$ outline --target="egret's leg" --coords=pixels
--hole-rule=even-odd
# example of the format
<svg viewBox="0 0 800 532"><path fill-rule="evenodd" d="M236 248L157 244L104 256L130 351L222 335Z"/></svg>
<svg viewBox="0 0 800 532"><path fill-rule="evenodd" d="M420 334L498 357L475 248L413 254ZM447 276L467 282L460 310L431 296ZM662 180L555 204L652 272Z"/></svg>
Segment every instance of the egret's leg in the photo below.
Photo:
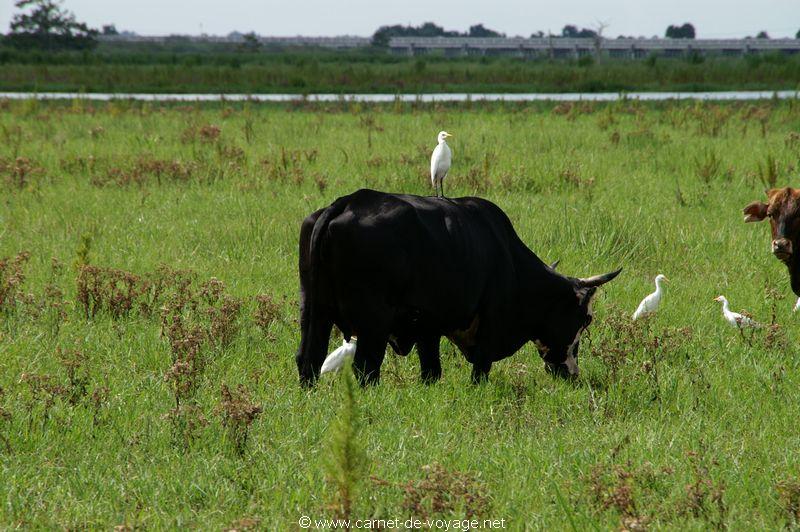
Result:
<svg viewBox="0 0 800 532"><path fill-rule="evenodd" d="M444 177L443 177L440 182L441 190L441 197L445 197L443 185L444 183Z"/></svg>

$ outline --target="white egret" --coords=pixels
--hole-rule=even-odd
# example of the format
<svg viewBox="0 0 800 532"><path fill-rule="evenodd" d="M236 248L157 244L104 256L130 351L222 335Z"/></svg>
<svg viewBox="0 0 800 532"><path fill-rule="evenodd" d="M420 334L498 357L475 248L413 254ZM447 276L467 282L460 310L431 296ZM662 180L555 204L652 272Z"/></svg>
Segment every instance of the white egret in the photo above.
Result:
<svg viewBox="0 0 800 532"><path fill-rule="evenodd" d="M798 297L797 301L793 309L794 312L797 312L800 308L800 297Z"/></svg>
<svg viewBox="0 0 800 532"><path fill-rule="evenodd" d="M356 337L352 337L350 341L343 340L342 346L339 347L327 356L324 361L320 373L321 374L338 371L345 363L348 358L352 358L356 352L357 342Z"/></svg>
<svg viewBox="0 0 800 532"><path fill-rule="evenodd" d="M663 293L663 290L661 285L662 281L669 281L663 274L658 274L655 279L656 290L644 298L640 303L632 317L633 321L642 317L655 312L658 310Z"/></svg>
<svg viewBox="0 0 800 532"><path fill-rule="evenodd" d="M453 136L445 131L441 131L438 135L438 145L434 150L431 157L431 180L436 194L439 198L444 196L443 187L443 182L448 172L451 165L452 151L446 142L446 138Z"/></svg>
<svg viewBox="0 0 800 532"><path fill-rule="evenodd" d="M738 313L730 311L728 300L724 296L720 295L713 300L723 303L723 318L732 326L740 329L745 328L757 328L763 326L751 318Z"/></svg>

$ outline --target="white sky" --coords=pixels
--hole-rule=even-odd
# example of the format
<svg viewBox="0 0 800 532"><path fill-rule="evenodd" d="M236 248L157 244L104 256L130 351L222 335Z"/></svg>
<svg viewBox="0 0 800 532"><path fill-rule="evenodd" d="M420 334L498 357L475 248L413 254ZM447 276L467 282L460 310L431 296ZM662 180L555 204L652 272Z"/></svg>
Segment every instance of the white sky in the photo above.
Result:
<svg viewBox="0 0 800 532"><path fill-rule="evenodd" d="M671 24L693 23L700 38L744 37L765 29L773 37L794 37L800 26L800 0L608 0L601 2L593 0L393 0L136 0L66 0L64 6L76 14L78 19L96 27L113 22L118 29L134 31L142 35L193 34L205 33L224 35L233 30L278 36L301 35L313 36L350 35L370 36L381 24L416 24L431 21L453 30L465 31L471 24L482 23L487 27L507 34L527 36L537 30L557 32L566 24L592 28L599 21L609 23L605 35L663 36L666 27ZM13 0L0 0L0 31L6 32L14 9Z"/></svg>

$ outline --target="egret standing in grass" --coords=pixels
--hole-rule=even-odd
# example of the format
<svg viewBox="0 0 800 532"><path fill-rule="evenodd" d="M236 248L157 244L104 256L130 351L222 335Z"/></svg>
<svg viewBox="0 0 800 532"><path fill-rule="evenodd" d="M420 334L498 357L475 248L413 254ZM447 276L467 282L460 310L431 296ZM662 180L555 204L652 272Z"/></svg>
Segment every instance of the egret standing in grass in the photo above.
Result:
<svg viewBox="0 0 800 532"><path fill-rule="evenodd" d="M451 150L446 141L446 138L453 136L445 131L441 131L438 135L438 145L434 150L431 157L431 180L437 197L444 197L443 186L443 182L450 168L452 155Z"/></svg>
<svg viewBox="0 0 800 532"><path fill-rule="evenodd" d="M338 371L345 363L348 358L352 358L356 352L357 342L356 337L352 337L350 341L343 340L342 345L327 356L324 361L320 373L321 374Z"/></svg>
<svg viewBox="0 0 800 532"><path fill-rule="evenodd" d="M797 312L800 308L800 297L798 297L797 301L793 309L794 312Z"/></svg>
<svg viewBox="0 0 800 532"><path fill-rule="evenodd" d="M658 274L655 279L656 290L644 298L639 305L632 317L634 321L640 318L653 313L658 310L663 293L663 289L661 283L668 280L664 275Z"/></svg>
<svg viewBox="0 0 800 532"><path fill-rule="evenodd" d="M761 324L750 318L742 314L730 311L729 302L724 296L720 295L713 300L723 303L723 318L732 326L740 329L747 328L756 328L761 327Z"/></svg>

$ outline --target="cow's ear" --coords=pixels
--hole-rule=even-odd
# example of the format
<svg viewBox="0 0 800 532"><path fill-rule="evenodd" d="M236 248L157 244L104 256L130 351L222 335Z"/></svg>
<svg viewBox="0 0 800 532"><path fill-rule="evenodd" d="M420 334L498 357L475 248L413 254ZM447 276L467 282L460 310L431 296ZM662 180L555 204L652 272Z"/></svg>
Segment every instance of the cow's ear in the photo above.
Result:
<svg viewBox="0 0 800 532"><path fill-rule="evenodd" d="M744 221L747 222L758 222L763 220L767 215L767 204L759 201L754 201L746 206L743 210L744 216L745 214Z"/></svg>
<svg viewBox="0 0 800 532"><path fill-rule="evenodd" d="M577 291L578 298L581 305L588 304L590 303L597 290L597 286L591 286L593 287L582 288Z"/></svg>

